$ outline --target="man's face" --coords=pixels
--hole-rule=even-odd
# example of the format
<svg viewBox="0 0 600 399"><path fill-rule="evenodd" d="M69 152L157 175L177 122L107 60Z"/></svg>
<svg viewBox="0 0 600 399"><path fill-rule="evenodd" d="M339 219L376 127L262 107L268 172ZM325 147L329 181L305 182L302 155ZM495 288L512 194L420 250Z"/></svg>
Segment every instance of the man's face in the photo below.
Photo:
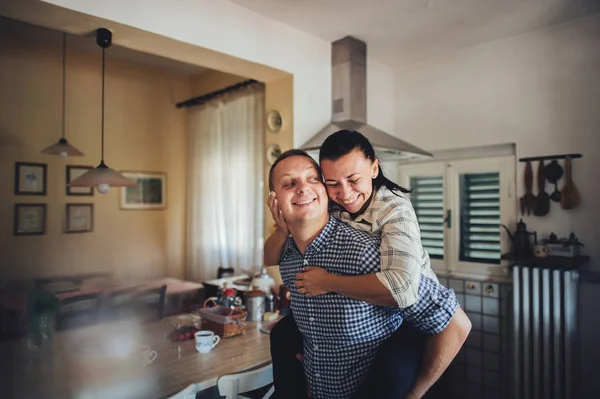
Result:
<svg viewBox="0 0 600 399"><path fill-rule="evenodd" d="M321 177L310 159L303 156L291 156L279 162L273 171L273 188L281 210L284 217L287 223L301 222L313 220L321 218L326 214L328 205L328 198L324 186L321 181Z"/></svg>

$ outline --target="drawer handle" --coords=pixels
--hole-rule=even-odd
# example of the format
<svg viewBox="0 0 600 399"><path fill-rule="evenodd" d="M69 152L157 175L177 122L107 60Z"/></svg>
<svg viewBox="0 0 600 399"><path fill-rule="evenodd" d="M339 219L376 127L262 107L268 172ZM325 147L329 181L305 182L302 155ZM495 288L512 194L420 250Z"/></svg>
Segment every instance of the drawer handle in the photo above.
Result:
<svg viewBox="0 0 600 399"><path fill-rule="evenodd" d="M487 294L488 293L493 293L494 291L494 287L492 285L488 285L485 290Z"/></svg>
<svg viewBox="0 0 600 399"><path fill-rule="evenodd" d="M467 284L467 289L472 290L474 290L476 288L474 284L470 283L472 284Z"/></svg>

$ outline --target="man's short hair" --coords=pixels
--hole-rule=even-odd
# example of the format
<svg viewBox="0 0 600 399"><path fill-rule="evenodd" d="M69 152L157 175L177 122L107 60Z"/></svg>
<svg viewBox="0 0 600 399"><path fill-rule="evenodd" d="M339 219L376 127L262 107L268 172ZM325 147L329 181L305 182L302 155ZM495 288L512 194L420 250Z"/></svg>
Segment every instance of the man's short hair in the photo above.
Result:
<svg viewBox="0 0 600 399"><path fill-rule="evenodd" d="M290 157L295 156L304 156L310 160L317 171L321 180L322 180L322 173L320 168L317 162L306 152L302 150L298 149L291 149L282 153L275 161L271 167L269 173L269 190L272 191L274 190L274 187L272 179L273 177L273 172L276 166L283 160Z"/></svg>

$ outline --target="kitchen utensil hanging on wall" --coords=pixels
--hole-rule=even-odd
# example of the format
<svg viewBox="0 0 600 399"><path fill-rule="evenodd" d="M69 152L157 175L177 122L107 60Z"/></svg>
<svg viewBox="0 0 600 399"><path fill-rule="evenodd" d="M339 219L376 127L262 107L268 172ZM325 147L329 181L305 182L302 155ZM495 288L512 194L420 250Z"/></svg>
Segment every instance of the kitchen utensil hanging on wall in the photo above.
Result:
<svg viewBox="0 0 600 399"><path fill-rule="evenodd" d="M561 193L558 189L557 183L563 175L563 167L559 164L557 160L552 160L550 164L546 165L544 169L544 174L547 180L552 184L554 184L554 190L550 197L553 202L561 202Z"/></svg>
<svg viewBox="0 0 600 399"><path fill-rule="evenodd" d="M540 160L538 165L537 178L538 194L535 201L534 215L539 216L543 216L547 215L549 211L550 201L550 197L545 191L545 187L546 179L544 173L544 161Z"/></svg>
<svg viewBox="0 0 600 399"><path fill-rule="evenodd" d="M565 161L565 181L564 185L562 189L561 200L561 207L564 209L572 209L576 207L581 202L580 194L572 179L571 158L567 157Z"/></svg>
<svg viewBox="0 0 600 399"><path fill-rule="evenodd" d="M536 196L532 193L533 179L533 174L531 162L528 161L526 164L524 176L525 188L526 193L524 197L525 208L527 212L527 215L530 215L533 210L535 206Z"/></svg>

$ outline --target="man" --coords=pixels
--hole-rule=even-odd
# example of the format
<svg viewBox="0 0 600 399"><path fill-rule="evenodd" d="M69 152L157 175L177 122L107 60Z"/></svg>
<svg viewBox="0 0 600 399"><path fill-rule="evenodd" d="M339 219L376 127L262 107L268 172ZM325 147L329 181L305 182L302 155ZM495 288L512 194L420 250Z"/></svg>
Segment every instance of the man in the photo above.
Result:
<svg viewBox="0 0 600 399"><path fill-rule="evenodd" d="M304 342L303 353L304 371L311 394L316 398L352 398L365 381L378 347L397 330L403 320L425 333L435 335L428 339L425 362L422 373L407 398L420 398L437 379L454 357L470 330L470 324L463 311L459 308L453 293L427 277L422 277L419 286L419 302L406 309L374 304L334 293L307 297L296 285L297 275L302 272L305 266L318 265L330 274L353 276L373 273L380 268L378 239L344 224L327 214L328 198L321 180L321 173L315 161L302 151L290 150L281 155L271 168L269 178L270 189L276 193L280 208L288 226L291 237L280 261L280 273L291 294L291 308ZM275 386L279 391L277 366L278 360L273 355Z"/></svg>

